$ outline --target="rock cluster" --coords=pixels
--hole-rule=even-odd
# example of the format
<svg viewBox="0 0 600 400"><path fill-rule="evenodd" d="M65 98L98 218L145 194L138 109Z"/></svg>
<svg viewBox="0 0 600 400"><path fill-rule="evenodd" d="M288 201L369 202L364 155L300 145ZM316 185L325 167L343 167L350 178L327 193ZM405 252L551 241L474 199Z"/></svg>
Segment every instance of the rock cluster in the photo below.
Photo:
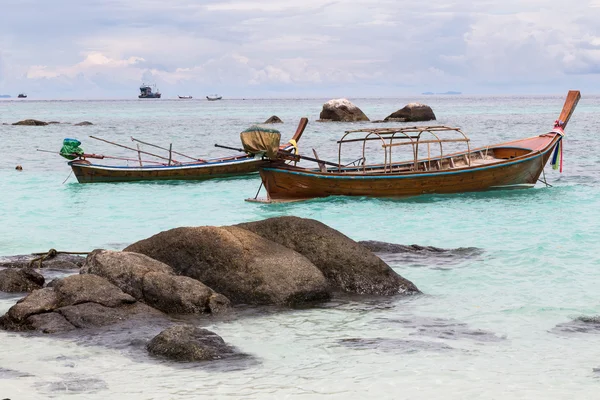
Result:
<svg viewBox="0 0 600 400"><path fill-rule="evenodd" d="M27 120L22 120L14 123L11 125L20 126L42 126L58 124L71 124L69 123L62 123L58 121L53 121L47 122L39 120L33 119L25 119ZM88 121L83 121L72 125L75 126L87 126L92 125L94 124Z"/></svg>
<svg viewBox="0 0 600 400"><path fill-rule="evenodd" d="M149 323L151 317L167 321L166 314L215 314L229 309L231 304L292 306L326 300L337 292L377 295L387 295L419 293L416 286L396 273L384 262L360 244L318 221L293 217L280 217L234 226L217 227L209 226L174 228L132 244L123 251L96 250L89 254L79 274L55 280L42 289L45 279L29 269L7 269L0 272L1 290L33 290L30 294L16 303L0 320L0 328L13 331L34 330L46 333L55 333L84 328L95 328L124 322ZM214 333L192 326L184 325L171 327L154 338L147 347L151 354L179 361L213 360L238 353Z"/></svg>

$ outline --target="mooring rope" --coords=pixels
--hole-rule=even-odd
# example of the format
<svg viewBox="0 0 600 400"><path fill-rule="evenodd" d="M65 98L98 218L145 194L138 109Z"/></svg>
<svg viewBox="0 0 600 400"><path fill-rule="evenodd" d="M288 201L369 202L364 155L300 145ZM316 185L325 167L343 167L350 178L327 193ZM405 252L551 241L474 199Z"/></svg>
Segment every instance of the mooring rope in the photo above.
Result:
<svg viewBox="0 0 600 400"><path fill-rule="evenodd" d="M34 255L40 256L31 260L29 264L29 268L32 268L35 262L39 262L39 268L43 268L43 261L53 258L60 254L86 255L91 252L80 252L62 251L58 251L52 248L47 252L43 253L31 253Z"/></svg>

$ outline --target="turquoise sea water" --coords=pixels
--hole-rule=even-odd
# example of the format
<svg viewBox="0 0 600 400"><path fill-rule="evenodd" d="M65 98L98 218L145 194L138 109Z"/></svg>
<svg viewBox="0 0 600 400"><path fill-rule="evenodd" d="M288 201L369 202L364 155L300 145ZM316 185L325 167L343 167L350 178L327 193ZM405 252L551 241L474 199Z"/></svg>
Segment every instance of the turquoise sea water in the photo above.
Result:
<svg viewBox="0 0 600 400"><path fill-rule="evenodd" d="M57 249L86 251L96 248L120 248L165 229L178 226L223 225L283 215L293 215L317 219L358 240L375 240L449 248L478 247L483 254L466 258L387 259L397 272L414 282L426 294L408 299L359 299L335 301L313 309L264 314L237 320L208 322L210 328L243 351L254 355L259 362L237 370L175 367L136 355L133 350L118 350L43 337L31 338L0 332L0 367L22 372L23 377L0 373L0 396L15 398L170 398L207 398L241 396L252 398L319 397L329 393L329 398L534 398L596 398L600 390L599 333L566 334L553 327L580 315L600 315L600 234L599 157L596 151L600 129L600 97L584 95L566 131L564 173L545 168L551 189L539 184L533 189L393 200L333 198L291 204L262 205L242 201L255 195L259 185L258 176L216 181L175 183L78 184L68 168L64 159L34 149L58 150L64 137L77 137L88 152L127 156L128 152L91 139L89 134L131 145L130 137L161 144L173 143L174 149L202 157L226 155L226 150L214 148L214 142L238 147L240 131L275 114L283 119L282 134L290 137L302 115L311 120L300 143L300 152L310 155L315 147L323 159L337 159L337 141L344 130L373 125L362 123L316 123L323 99L301 100L147 101L0 101L0 124L28 118L66 122L92 121L94 126L51 125L46 127L0 126L0 256ZM430 96L424 98L352 99L371 119L381 119L411 101L420 100L432 106L440 123L462 127L476 147L531 136L550 130L565 97L498 97ZM8 309L18 297L0 297L0 313ZM343 339L360 339L355 347ZM18 163L25 168L21 173L13 169Z"/></svg>

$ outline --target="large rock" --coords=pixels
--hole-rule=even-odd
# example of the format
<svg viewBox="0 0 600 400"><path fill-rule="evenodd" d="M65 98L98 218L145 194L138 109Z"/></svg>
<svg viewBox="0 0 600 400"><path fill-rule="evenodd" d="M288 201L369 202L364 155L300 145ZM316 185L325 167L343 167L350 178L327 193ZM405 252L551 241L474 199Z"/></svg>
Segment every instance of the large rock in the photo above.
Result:
<svg viewBox="0 0 600 400"><path fill-rule="evenodd" d="M32 119L27 119L25 120L19 121L15 123L11 124L13 125L32 126L44 126L49 124L43 121Z"/></svg>
<svg viewBox="0 0 600 400"><path fill-rule="evenodd" d="M174 273L171 267L161 262L142 254L131 252L124 252L104 250L95 250L89 254L84 265L81 270L82 274L87 273L97 275L107 279L111 283L130 295L139 300L143 299L144 276L151 272L170 274Z"/></svg>
<svg viewBox="0 0 600 400"><path fill-rule="evenodd" d="M117 307L126 304L130 304L136 301L133 297L125 293L107 280L99 276L98 275L73 275L62 279L53 285L53 289L60 299L61 306L82 304L80 303L94 302L109 307Z"/></svg>
<svg viewBox="0 0 600 400"><path fill-rule="evenodd" d="M369 118L356 106L347 99L333 99L325 103L320 114L320 121L337 121L346 122L365 121L369 121Z"/></svg>
<svg viewBox="0 0 600 400"><path fill-rule="evenodd" d="M339 232L316 220L293 217L278 217L255 222L239 224L239 228L244 228L306 256L312 263L320 269L333 287L346 292L377 295L410 294L419 292L416 286L396 273L383 261L363 246Z"/></svg>
<svg viewBox="0 0 600 400"><path fill-rule="evenodd" d="M313 301L328 299L329 294L327 282L322 273L305 257L289 249L265 239L247 230L236 227L217 227L206 226L174 228L128 246L125 250L144 254L170 265L177 273L199 280L216 291L225 295L235 304L271 304L290 305Z"/></svg>
<svg viewBox="0 0 600 400"><path fill-rule="evenodd" d="M147 350L153 355L167 358L174 361L206 361L219 359L236 354L235 350L224 341L220 336L208 330L188 325L177 325L164 330L150 341L147 346Z"/></svg>
<svg viewBox="0 0 600 400"><path fill-rule="evenodd" d="M398 121L415 122L422 121L437 120L432 108L424 104L418 103L410 103L403 108L391 114L383 120L386 121Z"/></svg>
<svg viewBox="0 0 600 400"><path fill-rule="evenodd" d="M81 272L102 276L116 286L136 299L164 312L177 314L192 313L212 313L222 311L228 308L229 300L197 280L184 276L176 276L170 266L140 253L102 250L95 250L89 255Z"/></svg>
<svg viewBox="0 0 600 400"><path fill-rule="evenodd" d="M229 300L224 296L215 292L204 284L192 278L184 276L177 276L160 273L148 273L144 278L144 302L153 307L167 313L181 314L202 313L217 313L225 310L229 308Z"/></svg>
<svg viewBox="0 0 600 400"><path fill-rule="evenodd" d="M76 328L101 326L126 320L135 315L149 316L163 314L141 303L136 303L135 299L101 277L93 275L73 275L60 280L51 288L45 288L34 291L11 307L5 315L0 318L0 328L10 330L23 330L34 329L50 333L64 331L72 329L69 324Z"/></svg>
<svg viewBox="0 0 600 400"><path fill-rule="evenodd" d="M0 291L9 292L30 292L37 289L41 289L44 284L45 280L43 276L32 269L23 269L19 270L13 269L7 269L3 270L0 270Z"/></svg>
<svg viewBox="0 0 600 400"><path fill-rule="evenodd" d="M283 121L277 116L273 115L264 122L264 124L270 124L279 123L283 123Z"/></svg>
<svg viewBox="0 0 600 400"><path fill-rule="evenodd" d="M59 307L60 299L56 292L51 288L44 288L39 290L34 291L24 298L18 301L15 305L10 308L5 316L18 323L25 321L29 316L52 311Z"/></svg>

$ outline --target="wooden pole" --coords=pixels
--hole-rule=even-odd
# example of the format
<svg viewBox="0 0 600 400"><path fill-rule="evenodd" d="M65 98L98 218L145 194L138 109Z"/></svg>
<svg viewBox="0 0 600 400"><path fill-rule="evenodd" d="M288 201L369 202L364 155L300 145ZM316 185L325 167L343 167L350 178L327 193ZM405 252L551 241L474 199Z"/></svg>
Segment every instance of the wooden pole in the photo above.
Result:
<svg viewBox="0 0 600 400"><path fill-rule="evenodd" d="M131 136L131 140L137 142L163 150L168 151L168 149L162 147L157 145L139 140L132 137ZM206 160L201 159L193 157L174 151L172 151L172 153L195 161L206 162Z"/></svg>
<svg viewBox="0 0 600 400"><path fill-rule="evenodd" d="M169 167L171 165L172 155L172 143L170 143L169 150L169 159L168 163Z"/></svg>
<svg viewBox="0 0 600 400"><path fill-rule="evenodd" d="M140 148L139 144L137 144L138 153L138 157L140 166L141 167L143 166L141 157Z"/></svg>
<svg viewBox="0 0 600 400"><path fill-rule="evenodd" d="M111 144L116 146L135 151L137 152L138 150L137 149L126 146L116 143L103 139L94 136L90 136L90 139L91 138ZM170 159L159 155L158 155L151 153L145 151L139 150L139 152L148 155L165 160L169 160ZM171 160L176 163L178 163L174 160Z"/></svg>

